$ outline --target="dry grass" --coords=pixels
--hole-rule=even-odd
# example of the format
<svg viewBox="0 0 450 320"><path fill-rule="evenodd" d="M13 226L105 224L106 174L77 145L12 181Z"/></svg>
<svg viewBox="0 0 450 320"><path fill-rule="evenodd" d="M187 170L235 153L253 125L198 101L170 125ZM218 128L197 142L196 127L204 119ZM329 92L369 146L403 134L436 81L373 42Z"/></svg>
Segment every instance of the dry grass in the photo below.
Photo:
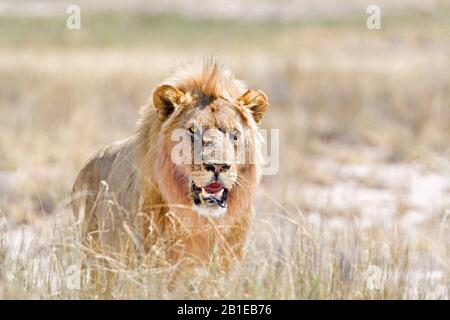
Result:
<svg viewBox="0 0 450 320"><path fill-rule="evenodd" d="M248 298L361 299L448 298L450 287L450 242L448 221L450 212L450 87L449 74L450 30L447 7L434 14L407 13L386 18L381 31L367 31L363 17L335 19L312 19L300 22L240 22L230 27L230 20L190 20L178 17L118 16L114 14L86 19L81 34L64 31L62 18L0 18L0 25L11 31L1 33L0 66L0 298ZM239 77L268 93L272 105L262 126L280 129L280 173L264 178L257 200L257 216L247 247L247 257L228 274L220 274L212 265L169 290L166 283L171 271L157 269L145 259L135 268L113 263L113 271L120 275L114 283L97 282L75 290L67 287L71 272L89 258L93 264L104 258L94 257L77 244L73 225L67 222L66 198L77 172L89 156L105 143L127 136L134 130L138 107L146 102L153 88L179 62L212 55L230 65ZM201 31L208 26L211 32L206 36Z"/></svg>

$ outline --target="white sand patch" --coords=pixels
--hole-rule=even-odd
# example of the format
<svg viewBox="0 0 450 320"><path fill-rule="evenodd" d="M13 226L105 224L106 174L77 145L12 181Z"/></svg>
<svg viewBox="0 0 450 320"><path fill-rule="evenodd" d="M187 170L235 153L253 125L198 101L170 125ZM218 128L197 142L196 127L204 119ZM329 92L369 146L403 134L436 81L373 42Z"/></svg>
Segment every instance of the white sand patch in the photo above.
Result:
<svg viewBox="0 0 450 320"><path fill-rule="evenodd" d="M439 173L433 172L417 164L374 164L342 165L337 164L331 165L329 160L325 165L317 164L328 174L335 177L335 183L328 185L315 185L297 186L301 189L290 190L290 196L300 193L303 199L310 207L327 212L333 217L333 210L339 213L346 212L358 212L362 221L362 225L370 226L375 223L390 226L395 222L399 222L402 228L408 229L419 225L434 215L443 213L450 204L449 200L450 180L445 172ZM316 216L312 211L310 216Z"/></svg>

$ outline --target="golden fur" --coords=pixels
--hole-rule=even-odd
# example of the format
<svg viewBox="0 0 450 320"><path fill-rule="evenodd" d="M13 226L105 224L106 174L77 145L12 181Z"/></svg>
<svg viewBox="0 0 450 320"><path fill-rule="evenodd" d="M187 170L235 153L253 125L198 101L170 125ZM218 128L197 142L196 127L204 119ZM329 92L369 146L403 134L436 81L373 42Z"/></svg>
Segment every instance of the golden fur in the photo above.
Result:
<svg viewBox="0 0 450 320"><path fill-rule="evenodd" d="M73 187L73 209L83 230L83 242L98 245L103 251L120 252L132 248L141 253L151 253L166 261L173 263L183 260L196 264L209 262L214 255L226 265L232 259L240 257L252 217L254 195L259 178L258 152L259 146L257 127L268 105L267 98L261 91L247 90L243 82L236 80L230 71L211 62L198 66L185 66L154 91L153 104L143 107L137 132L129 138L110 144L94 156L81 171ZM222 181L229 190L228 203L225 213L219 217L201 215L194 208L190 187L191 182L203 187L211 178L211 172L205 170L203 164L175 165L169 156L175 142L171 141L171 132L178 128L187 129L192 126L201 126L210 128L223 127L241 130L246 139L251 162L244 164L230 163L229 170L220 174ZM224 150L223 145L216 145L216 149ZM207 161L215 161L214 156Z"/></svg>

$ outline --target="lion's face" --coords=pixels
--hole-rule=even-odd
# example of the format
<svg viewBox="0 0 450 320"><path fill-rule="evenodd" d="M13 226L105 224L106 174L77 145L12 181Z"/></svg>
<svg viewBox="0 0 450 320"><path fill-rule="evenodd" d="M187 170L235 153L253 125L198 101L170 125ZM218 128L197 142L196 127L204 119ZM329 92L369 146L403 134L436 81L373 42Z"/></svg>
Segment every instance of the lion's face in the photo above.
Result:
<svg viewBox="0 0 450 320"><path fill-rule="evenodd" d="M245 197L246 188L255 180L254 173L250 168L255 165L258 143L257 125L263 112L267 106L267 99L263 93L249 90L238 99L231 100L220 97L214 98L191 92L184 92L171 86L163 86L155 92L154 101L163 122L160 134L161 144L165 147L164 153L171 153L170 162L165 164L171 167L172 179L176 181L171 187L176 187L182 195L182 202L191 206L199 215L211 217L220 217L226 214L230 202L235 197ZM164 162L168 159L166 155Z"/></svg>
<svg viewBox="0 0 450 320"><path fill-rule="evenodd" d="M221 215L226 211L229 193L236 183L239 176L239 171L238 152L238 146L243 140L242 132L249 129L243 122L238 112L231 103L222 99L218 99L208 104L198 104L194 107L189 108L186 112L182 126L185 130L188 139L184 139L190 144L188 161L179 168L190 180L191 196L198 212L202 214Z"/></svg>

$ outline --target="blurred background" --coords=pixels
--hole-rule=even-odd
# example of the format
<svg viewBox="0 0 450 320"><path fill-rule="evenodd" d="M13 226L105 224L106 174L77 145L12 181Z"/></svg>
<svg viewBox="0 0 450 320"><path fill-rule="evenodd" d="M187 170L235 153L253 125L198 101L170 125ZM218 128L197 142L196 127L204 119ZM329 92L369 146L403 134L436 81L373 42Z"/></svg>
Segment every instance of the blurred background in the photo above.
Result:
<svg viewBox="0 0 450 320"><path fill-rule="evenodd" d="M450 287L450 239L448 223L450 207L450 3L446 1L393 0L361 1L226 0L212 1L190 0L148 1L48 1L0 0L0 229L3 234L3 273L16 274L13 281L0 272L0 297L33 295L37 287L23 280L23 271L36 263L29 260L18 266L10 248L13 243L17 252L17 230L33 233L38 227L57 216L65 201L78 171L93 153L107 143L128 136L135 130L139 107L148 102L154 88L182 63L199 61L212 57L228 66L252 88L262 89L268 96L271 104L261 127L280 129L280 170L277 175L264 177L257 201L257 224L275 226L271 234L286 235L273 240L281 246L292 241L290 219L308 231L320 247L301 261L309 261L298 287L283 282L267 291L243 291L236 297L309 298L378 298L427 297L448 298ZM371 291L365 286L370 266L404 273L410 280L389 278L392 287ZM81 10L81 29L69 30L66 26L67 6L77 4ZM367 29L367 7L372 4L380 7L381 29ZM324 281L322 265L335 265L340 276ZM254 235L249 246L256 260L263 240ZM34 290L24 293L21 288L24 281ZM307 251L300 244L296 245L302 255Z"/></svg>

